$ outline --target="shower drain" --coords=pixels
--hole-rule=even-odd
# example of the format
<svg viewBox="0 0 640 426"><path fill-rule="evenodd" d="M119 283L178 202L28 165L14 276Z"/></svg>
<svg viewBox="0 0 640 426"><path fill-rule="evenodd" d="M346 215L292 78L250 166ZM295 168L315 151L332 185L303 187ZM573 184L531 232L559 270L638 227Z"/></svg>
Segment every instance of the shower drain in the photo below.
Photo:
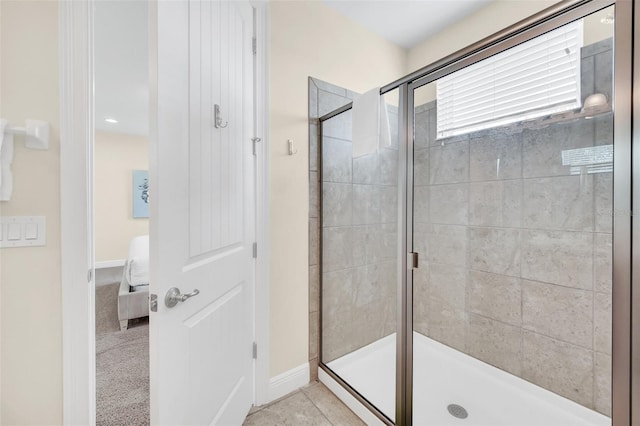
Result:
<svg viewBox="0 0 640 426"><path fill-rule="evenodd" d="M465 408L457 404L451 404L447 406L447 408L448 412L453 416L460 419L464 419L468 417L468 413Z"/></svg>

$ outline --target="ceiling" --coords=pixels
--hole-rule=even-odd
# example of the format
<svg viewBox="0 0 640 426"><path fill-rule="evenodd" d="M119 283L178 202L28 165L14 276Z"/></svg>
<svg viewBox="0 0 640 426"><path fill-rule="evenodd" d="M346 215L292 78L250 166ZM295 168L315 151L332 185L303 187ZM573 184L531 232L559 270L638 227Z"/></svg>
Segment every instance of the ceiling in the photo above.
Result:
<svg viewBox="0 0 640 426"><path fill-rule="evenodd" d="M99 130L136 135L148 135L149 88L148 81L148 22L147 0L120 1L116 0L95 1L95 127ZM104 119L114 119L118 123L109 123Z"/></svg>
<svg viewBox="0 0 640 426"><path fill-rule="evenodd" d="M322 0L325 4L373 32L394 43L406 49L413 47L430 36L439 32L449 25L464 18L488 4L492 0Z"/></svg>
<svg viewBox="0 0 640 426"><path fill-rule="evenodd" d="M148 77L148 45L147 0L103 0L95 2L95 124L97 130L137 135L148 135L148 110L149 100ZM410 48L431 35L440 31L448 25L472 13L487 4L491 0L323 0L328 6L382 37L404 48Z"/></svg>

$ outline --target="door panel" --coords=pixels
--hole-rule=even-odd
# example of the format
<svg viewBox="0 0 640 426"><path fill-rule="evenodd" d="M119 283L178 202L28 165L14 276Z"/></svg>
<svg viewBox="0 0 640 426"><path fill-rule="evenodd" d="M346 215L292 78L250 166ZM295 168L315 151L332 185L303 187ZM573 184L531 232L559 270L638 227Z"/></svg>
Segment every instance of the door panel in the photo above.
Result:
<svg viewBox="0 0 640 426"><path fill-rule="evenodd" d="M220 417L224 416L226 405L235 398L246 400L251 398L251 384L245 374L246 363L237 363L235 357L240 353L246 352L245 340L241 334L237 333L233 324L242 324L246 321L241 316L246 312L243 307L248 289L246 283L241 282L215 301L184 321L184 326L188 329L189 341L190 365L198 367L191 370L190 387L192 394L191 399L196 407L210 406L211 411ZM211 422L208 411L198 410L199 418L194 418L194 424L207 424ZM220 343L214 346L209 344L211 340Z"/></svg>
<svg viewBox="0 0 640 426"><path fill-rule="evenodd" d="M191 1L190 6L190 65L189 69L190 85L190 182L190 186L191 254L194 257L240 243L243 238L243 160L242 153L243 145L237 142L243 137L243 127L237 125L247 116L244 109L251 98L244 97L245 71L250 69L250 58L246 58L246 35L250 33L251 26L236 3ZM223 128L217 128L212 124L215 103L220 106L220 116Z"/></svg>
<svg viewBox="0 0 640 426"><path fill-rule="evenodd" d="M158 311L150 316L151 410L152 424L241 424L252 403L253 385L253 364L252 353L253 329L254 262L252 252L255 225L254 208L254 172L251 140L253 100L251 39L252 35L252 11L248 2L226 1L183 1L179 2L157 2L157 134L154 139L150 172L154 188L151 210L151 260L154 264L151 280L151 292L158 295ZM165 305L164 296L171 287L178 287L183 294L198 289L200 293L170 308ZM220 105L222 125L216 126L214 105Z"/></svg>

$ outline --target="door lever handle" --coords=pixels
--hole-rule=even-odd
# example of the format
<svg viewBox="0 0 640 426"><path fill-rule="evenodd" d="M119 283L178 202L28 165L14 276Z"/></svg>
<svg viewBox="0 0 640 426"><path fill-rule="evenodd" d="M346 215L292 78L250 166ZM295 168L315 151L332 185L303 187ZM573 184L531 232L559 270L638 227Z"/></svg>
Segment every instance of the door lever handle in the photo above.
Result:
<svg viewBox="0 0 640 426"><path fill-rule="evenodd" d="M197 289L193 290L191 293L181 294L180 290L175 287L171 287L168 291L165 297L165 305L170 308L174 307L180 302L184 302L190 298L198 295L201 292Z"/></svg>

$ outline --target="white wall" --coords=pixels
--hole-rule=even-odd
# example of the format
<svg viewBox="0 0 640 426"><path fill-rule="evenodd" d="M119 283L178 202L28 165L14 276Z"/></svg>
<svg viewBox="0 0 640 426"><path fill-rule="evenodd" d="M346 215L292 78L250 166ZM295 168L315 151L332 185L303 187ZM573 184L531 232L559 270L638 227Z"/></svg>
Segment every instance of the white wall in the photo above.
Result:
<svg viewBox="0 0 640 426"><path fill-rule="evenodd" d="M406 54L404 50L355 24L319 1L271 1L269 5L270 21L269 53L270 57L270 121L271 213L270 234L271 240L270 311L271 377L308 362L308 114L307 77L312 76L359 92L385 84L404 75L406 68ZM287 156L287 139L292 139L298 152L295 156Z"/></svg>
<svg viewBox="0 0 640 426"><path fill-rule="evenodd" d="M13 163L14 194L10 202L0 202L0 215L45 215L47 220L46 247L0 249L1 371L1 423L7 425L36 424L62 424L61 268L60 263L59 119L58 60L58 3L54 1L1 1L0 92L1 115L15 125L21 125L27 117L49 121L53 127L48 151L25 150L22 138L15 138L16 149Z"/></svg>
<svg viewBox="0 0 640 426"><path fill-rule="evenodd" d="M554 0L495 0L477 12L450 26L409 50L407 72L412 72L480 40L546 8L560 1Z"/></svg>
<svg viewBox="0 0 640 426"><path fill-rule="evenodd" d="M125 259L128 254L129 244L132 238L141 235L149 235L149 219L143 218L133 218L132 209L132 170L148 170L149 160L149 143L147 137L97 131L96 135L94 157L95 193L95 256L97 262L121 259Z"/></svg>

